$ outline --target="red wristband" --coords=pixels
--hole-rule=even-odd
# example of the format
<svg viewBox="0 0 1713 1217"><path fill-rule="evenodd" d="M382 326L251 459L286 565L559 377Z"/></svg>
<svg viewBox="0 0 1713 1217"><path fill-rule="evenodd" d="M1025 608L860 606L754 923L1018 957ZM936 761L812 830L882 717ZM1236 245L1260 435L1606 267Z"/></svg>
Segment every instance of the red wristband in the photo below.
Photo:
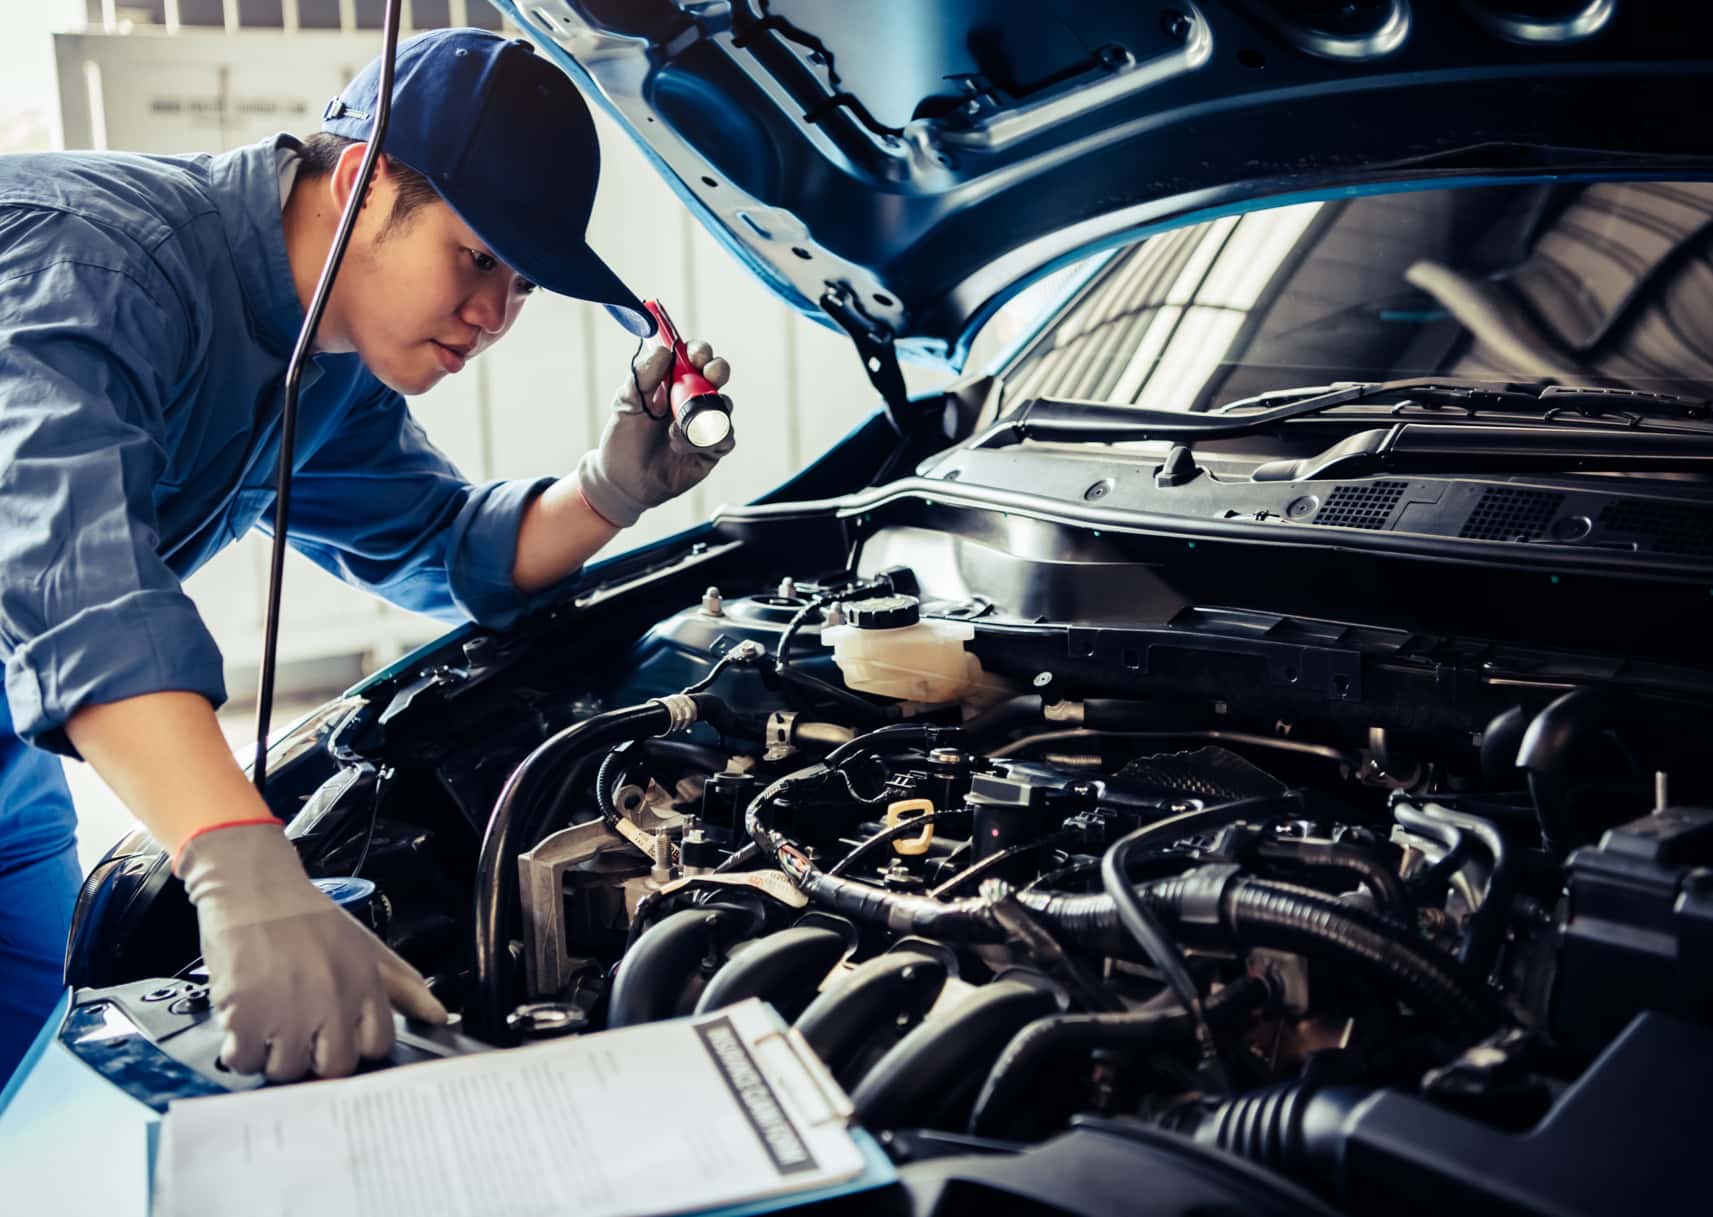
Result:
<svg viewBox="0 0 1713 1217"><path fill-rule="evenodd" d="M173 853L172 872L177 875L184 850L195 839L208 833L222 829L241 826L268 824L283 826L283 822L272 816L225 821L203 826L194 830L181 840Z"/></svg>

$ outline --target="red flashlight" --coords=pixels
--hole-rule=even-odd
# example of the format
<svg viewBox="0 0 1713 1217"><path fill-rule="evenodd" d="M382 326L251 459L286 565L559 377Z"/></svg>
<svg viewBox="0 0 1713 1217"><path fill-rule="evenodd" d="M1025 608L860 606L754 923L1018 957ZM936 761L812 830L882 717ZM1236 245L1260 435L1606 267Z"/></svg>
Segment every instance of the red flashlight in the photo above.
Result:
<svg viewBox="0 0 1713 1217"><path fill-rule="evenodd" d="M644 301L644 308L654 317L658 327L657 339L674 352L674 363L669 376L669 402L675 425L688 443L697 448L711 448L723 442L731 433L730 402L690 361L685 344L662 305L656 300Z"/></svg>

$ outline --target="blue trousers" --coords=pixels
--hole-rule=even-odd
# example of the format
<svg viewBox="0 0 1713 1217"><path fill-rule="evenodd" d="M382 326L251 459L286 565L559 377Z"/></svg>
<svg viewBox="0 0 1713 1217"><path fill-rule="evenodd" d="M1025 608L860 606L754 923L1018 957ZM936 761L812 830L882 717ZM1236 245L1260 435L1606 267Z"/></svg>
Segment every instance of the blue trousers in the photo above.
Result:
<svg viewBox="0 0 1713 1217"><path fill-rule="evenodd" d="M0 1088L5 1084L64 990L63 959L81 874L76 851L74 808L59 758L28 745L13 734L4 699L0 697Z"/></svg>

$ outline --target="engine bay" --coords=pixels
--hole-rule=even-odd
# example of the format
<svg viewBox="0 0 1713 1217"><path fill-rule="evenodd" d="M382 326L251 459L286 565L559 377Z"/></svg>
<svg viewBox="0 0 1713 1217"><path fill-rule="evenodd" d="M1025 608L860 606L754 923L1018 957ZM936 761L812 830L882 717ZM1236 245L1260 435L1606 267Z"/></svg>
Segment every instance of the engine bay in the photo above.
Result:
<svg viewBox="0 0 1713 1217"><path fill-rule="evenodd" d="M1652 667L1653 688L1564 677L1589 659L1497 644L1441 646L1434 666L1419 634L1252 615L1198 604L1055 622L1050 602L1091 598L1020 564L976 591L935 562L891 562L923 542L906 528L872 536L861 560L831 574L743 573L712 548L581 597L573 695L535 644L471 633L372 696L330 708L275 769L299 808L289 831L354 912L421 969L460 1023L432 1037L406 1027L396 1061L501 1047L673 1018L760 996L792 1023L852 1097L858 1118L942 1205L952 1176L1029 1211L1106 1212L1089 1155L1183 1185L1161 1212L1239 1201L1255 1212L1425 1212L1462 1202L1487 1212L1592 1213L1630 1206L1638 1172L1675 1187L1686 1130L1673 1106L1711 1061L1713 817L1695 758L1703 707ZM258 1083L221 1073L175 884L141 844L116 850L86 894L71 954L85 1026L104 1003L173 1061L144 1088L155 1099ZM1162 566L1115 564L1079 574L1157 605ZM670 612L603 656L600 626L654 603Z"/></svg>

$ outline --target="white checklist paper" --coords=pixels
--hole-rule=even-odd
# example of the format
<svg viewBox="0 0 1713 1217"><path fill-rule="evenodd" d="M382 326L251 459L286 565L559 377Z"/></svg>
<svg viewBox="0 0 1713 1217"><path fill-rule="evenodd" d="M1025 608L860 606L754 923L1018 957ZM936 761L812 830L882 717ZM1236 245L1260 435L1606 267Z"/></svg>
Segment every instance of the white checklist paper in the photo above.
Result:
<svg viewBox="0 0 1713 1217"><path fill-rule="evenodd" d="M173 1102L166 1117L157 1154L154 1217L434 1217L638 1217L719 1209L850 1182L868 1165L848 1127L850 1104L810 1049L764 1004L754 999L714 1014L557 1041L549 1044L406 1066L360 1077Z"/></svg>

